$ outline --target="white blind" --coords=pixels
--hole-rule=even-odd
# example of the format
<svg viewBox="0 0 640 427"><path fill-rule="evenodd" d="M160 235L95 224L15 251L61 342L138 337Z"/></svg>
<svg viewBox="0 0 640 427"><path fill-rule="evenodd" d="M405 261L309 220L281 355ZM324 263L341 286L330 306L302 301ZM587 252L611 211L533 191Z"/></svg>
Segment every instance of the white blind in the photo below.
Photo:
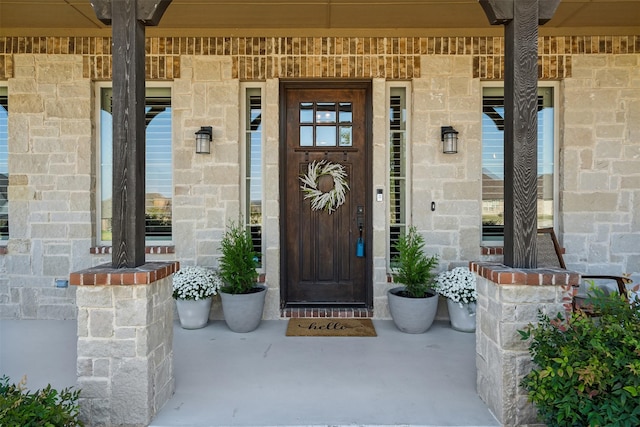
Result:
<svg viewBox="0 0 640 427"><path fill-rule="evenodd" d="M406 88L391 88L389 103L389 132L390 138L389 142L390 158L389 171L390 175L389 188L389 227L390 260L396 256L395 244L403 233L406 227L406 146L407 115L406 108Z"/></svg>
<svg viewBox="0 0 640 427"><path fill-rule="evenodd" d="M247 211L245 215L246 226L250 231L253 243L254 251L259 254L258 265L262 267L262 239L263 217L262 203L263 191L262 156L263 149L262 116L262 103L261 90L258 88L248 88L246 91L246 127L245 131L246 143L246 195L246 207Z"/></svg>
<svg viewBox="0 0 640 427"><path fill-rule="evenodd" d="M8 199L8 132L7 128L8 118L8 99L6 87L0 87L0 240L8 240L9 236Z"/></svg>

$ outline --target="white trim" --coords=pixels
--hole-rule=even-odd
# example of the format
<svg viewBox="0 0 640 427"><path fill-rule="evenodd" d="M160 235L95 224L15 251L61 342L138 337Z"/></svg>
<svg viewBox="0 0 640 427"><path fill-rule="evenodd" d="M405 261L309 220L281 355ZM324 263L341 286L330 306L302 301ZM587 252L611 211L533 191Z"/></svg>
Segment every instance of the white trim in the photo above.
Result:
<svg viewBox="0 0 640 427"><path fill-rule="evenodd" d="M412 215L410 207L412 206L412 160L411 139L412 117L412 82L408 81L387 81L385 84L385 139L385 193L384 197L385 213L385 255L387 268L390 272L391 255L390 234L390 219L389 215L391 190L390 185L390 139L391 135L390 124L390 97L392 88L401 88L405 90L406 123L405 132L405 174L404 178L405 182L404 204L405 222L407 228L412 222Z"/></svg>
<svg viewBox="0 0 640 427"><path fill-rule="evenodd" d="M262 177L261 200L262 218L261 225L262 231L261 248L262 264L258 271L265 272L266 261L265 240L265 210L266 206L265 193L266 168L265 159L265 126L266 122L265 118L266 104L265 93L266 91L264 82L240 82L240 89L240 157L239 161L240 167L240 208L245 221L250 213L246 202L247 190L247 118L247 89L260 89L262 118L261 119L262 128L261 137L261 165Z"/></svg>
<svg viewBox="0 0 640 427"><path fill-rule="evenodd" d="M543 85L553 88L554 128L554 164L553 195L554 199L553 220L553 228L558 231L560 216L560 153L560 149L562 142L560 138L560 109L560 81L545 81Z"/></svg>
<svg viewBox="0 0 640 427"><path fill-rule="evenodd" d="M9 93L8 86L8 82L1 79L0 84L0 93L6 94L8 100ZM0 247L7 247L11 232L9 228L9 238L6 240L0 240ZM9 217L9 212L8 207L9 209L8 191L9 187L7 185L7 198L6 202L7 212L7 220ZM7 155L9 152L9 133L7 129L7 141L6 139L7 147ZM7 126L8 128L9 117L9 113L7 110ZM9 171L7 168L7 176L9 176ZM7 156L7 161L9 160Z"/></svg>

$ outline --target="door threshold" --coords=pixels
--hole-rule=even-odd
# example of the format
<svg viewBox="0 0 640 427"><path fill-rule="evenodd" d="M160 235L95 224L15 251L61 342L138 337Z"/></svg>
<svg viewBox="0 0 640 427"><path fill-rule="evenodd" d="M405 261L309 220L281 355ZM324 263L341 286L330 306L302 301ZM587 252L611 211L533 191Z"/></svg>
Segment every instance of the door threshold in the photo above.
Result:
<svg viewBox="0 0 640 427"><path fill-rule="evenodd" d="M373 309L365 308L341 307L290 307L281 309L281 318L373 318Z"/></svg>

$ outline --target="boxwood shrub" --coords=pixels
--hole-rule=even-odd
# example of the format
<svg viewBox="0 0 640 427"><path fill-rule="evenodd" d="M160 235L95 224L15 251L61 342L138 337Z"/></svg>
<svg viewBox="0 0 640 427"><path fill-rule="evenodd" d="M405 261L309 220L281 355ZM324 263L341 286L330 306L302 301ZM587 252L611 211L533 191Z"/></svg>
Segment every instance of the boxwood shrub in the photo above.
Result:
<svg viewBox="0 0 640 427"><path fill-rule="evenodd" d="M80 391L67 388L60 391L54 389L49 385L41 390L32 392L26 389L26 381L25 377L18 384L11 384L8 376L1 376L0 381L0 426L5 427L75 427L84 425L78 419L79 410L78 401Z"/></svg>
<svg viewBox="0 0 640 427"><path fill-rule="evenodd" d="M529 400L535 404L540 420L550 426L640 426L640 305L637 300L630 302L616 293L608 295L596 289L587 302L593 313L588 315L581 311L573 312L567 315L559 314L554 318L539 313L539 322L519 332L523 340L530 340L529 349L535 368L521 380L521 386L527 390Z"/></svg>

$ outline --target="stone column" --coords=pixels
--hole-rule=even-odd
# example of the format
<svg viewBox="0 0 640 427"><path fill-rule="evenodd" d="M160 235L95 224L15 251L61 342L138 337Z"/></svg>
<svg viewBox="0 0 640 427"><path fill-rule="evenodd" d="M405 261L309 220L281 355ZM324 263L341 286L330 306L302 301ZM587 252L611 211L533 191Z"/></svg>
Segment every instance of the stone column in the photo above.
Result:
<svg viewBox="0 0 640 427"><path fill-rule="evenodd" d="M114 269L109 264L70 274L71 285L77 285L78 327L77 362L77 387L81 390L80 407L82 421L91 426L146 426L174 393L173 355L173 319L172 274L180 268L178 262L145 264L136 268Z"/></svg>
<svg viewBox="0 0 640 427"><path fill-rule="evenodd" d="M565 305L570 299L570 287L579 283L581 276L577 273L560 269L515 269L496 262L471 262L469 268L477 274L478 302L477 306L476 349L477 389L478 394L503 426L535 425L537 421L535 407L527 401L527 392L519 386L523 377L531 370L532 364L527 342L521 340L518 331L523 329L530 323L537 323L539 310L551 317L565 310Z"/></svg>

